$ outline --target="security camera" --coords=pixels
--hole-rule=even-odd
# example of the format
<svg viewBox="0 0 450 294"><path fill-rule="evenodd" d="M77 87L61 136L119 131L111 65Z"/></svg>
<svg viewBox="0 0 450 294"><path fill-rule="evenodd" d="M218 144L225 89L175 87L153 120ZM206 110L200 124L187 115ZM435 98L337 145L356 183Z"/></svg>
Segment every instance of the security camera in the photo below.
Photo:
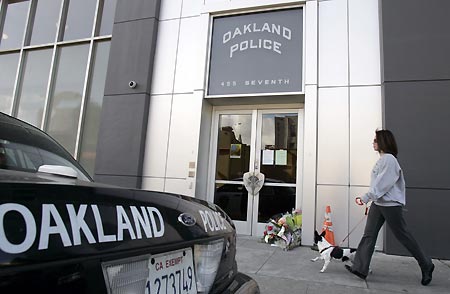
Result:
<svg viewBox="0 0 450 294"><path fill-rule="evenodd" d="M133 89L137 86L137 82L133 81L130 81L128 85L129 85L129 87Z"/></svg>

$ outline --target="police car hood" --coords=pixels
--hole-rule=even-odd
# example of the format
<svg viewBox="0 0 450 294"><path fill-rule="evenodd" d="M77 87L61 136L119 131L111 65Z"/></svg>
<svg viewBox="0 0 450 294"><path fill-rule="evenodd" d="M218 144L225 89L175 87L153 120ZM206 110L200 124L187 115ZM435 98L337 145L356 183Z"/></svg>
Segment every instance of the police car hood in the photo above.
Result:
<svg viewBox="0 0 450 294"><path fill-rule="evenodd" d="M129 189L86 182L51 179L27 173L0 172L0 266L6 267L24 264L35 264L72 258L85 258L101 254L106 255L110 253L125 252L151 247L153 253L164 252L168 245L172 246L180 242L191 243L195 240L208 239L232 233L234 229L232 222L226 214L216 205L190 197L166 193Z"/></svg>

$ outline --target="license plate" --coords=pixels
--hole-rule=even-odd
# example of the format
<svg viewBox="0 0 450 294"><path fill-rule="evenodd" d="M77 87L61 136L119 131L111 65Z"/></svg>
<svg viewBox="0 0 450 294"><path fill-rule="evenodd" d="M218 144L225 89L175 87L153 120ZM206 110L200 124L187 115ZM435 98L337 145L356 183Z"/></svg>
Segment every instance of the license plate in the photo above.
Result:
<svg viewBox="0 0 450 294"><path fill-rule="evenodd" d="M179 250L151 256L148 264L149 266L149 277L146 283L146 294L186 294L197 293L196 282L193 264L192 248L187 248L185 249Z"/></svg>

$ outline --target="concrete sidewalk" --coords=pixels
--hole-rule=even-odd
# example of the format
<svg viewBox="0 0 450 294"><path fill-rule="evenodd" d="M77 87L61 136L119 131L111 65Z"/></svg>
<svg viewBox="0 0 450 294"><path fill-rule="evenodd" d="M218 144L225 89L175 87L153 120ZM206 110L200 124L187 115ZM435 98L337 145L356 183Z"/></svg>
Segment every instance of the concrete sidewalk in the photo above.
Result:
<svg viewBox="0 0 450 294"><path fill-rule="evenodd" d="M361 293L450 293L450 260L433 260L435 267L432 282L427 286L420 285L421 273L416 261L410 257L395 256L377 252L373 256L371 266L373 273L369 275L366 281L361 280L347 271L344 267L344 263L336 260L332 261L324 274L319 272L323 265L323 261L311 262L310 260L319 254L308 246L298 247L288 251L284 251L280 248L261 242L259 238L247 236L237 236L237 256L238 270L254 278L260 287L262 294L283 293L296 294L311 293L340 293L344 294Z"/></svg>

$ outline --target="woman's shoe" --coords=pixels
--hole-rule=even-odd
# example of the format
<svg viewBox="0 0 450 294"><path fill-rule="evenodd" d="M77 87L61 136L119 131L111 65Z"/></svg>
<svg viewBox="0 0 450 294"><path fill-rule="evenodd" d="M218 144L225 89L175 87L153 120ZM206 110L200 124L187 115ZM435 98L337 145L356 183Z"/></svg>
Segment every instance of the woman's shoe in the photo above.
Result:
<svg viewBox="0 0 450 294"><path fill-rule="evenodd" d="M357 271L353 270L351 266L347 265L345 265L345 268L351 273L364 280L366 279L367 275L365 275Z"/></svg>
<svg viewBox="0 0 450 294"><path fill-rule="evenodd" d="M423 285L427 285L431 282L432 278L432 272L433 272L435 267L433 263L432 266L426 271L422 271L422 277L421 284Z"/></svg>

